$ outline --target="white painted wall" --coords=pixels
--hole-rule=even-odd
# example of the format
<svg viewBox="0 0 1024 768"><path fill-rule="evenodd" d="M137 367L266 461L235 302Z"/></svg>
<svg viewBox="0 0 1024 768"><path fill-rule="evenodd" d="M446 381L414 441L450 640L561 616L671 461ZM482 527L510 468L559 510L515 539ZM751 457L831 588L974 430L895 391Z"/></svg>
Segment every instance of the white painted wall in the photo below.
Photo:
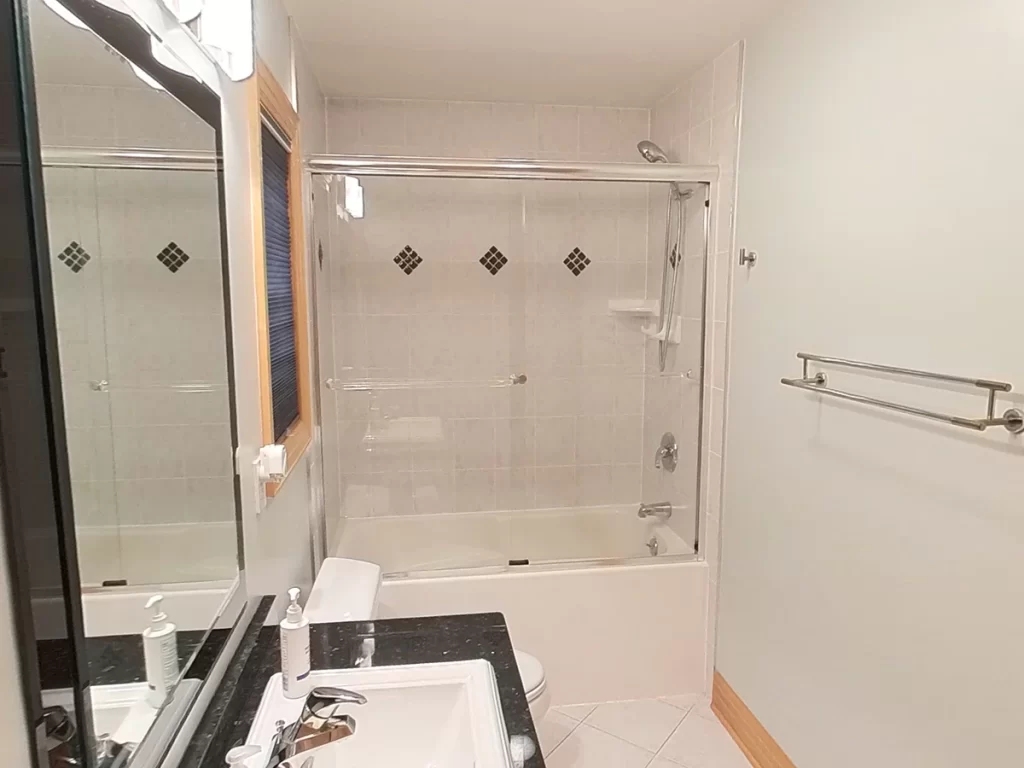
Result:
<svg viewBox="0 0 1024 768"><path fill-rule="evenodd" d="M1019 554L1024 540L1022 440L999 430L986 435L817 398L780 385L779 377L798 375L797 350L1024 383L1019 306L1024 159L1021 143L1024 8L1013 0L815 0L793 3L747 42L740 158L737 245L759 250L758 266L736 270L729 377L722 586L717 667L797 764L809 768L1004 765L1018 762L1024 743L1021 719L1024 564ZM984 401L977 394L830 370L832 386L971 415L982 416Z"/></svg>
<svg viewBox="0 0 1024 768"><path fill-rule="evenodd" d="M278 82L294 103L296 102L296 75L293 65L293 41L291 35L291 24L288 14L280 0L254 0L254 32L257 55L270 70Z"/></svg>
<svg viewBox="0 0 1024 768"><path fill-rule="evenodd" d="M307 594L313 580L310 452L295 466L281 490L259 514L252 465L262 443L258 375L258 356L252 228L252 193L248 169L248 143L246 85L223 82L224 141L228 231L231 268L231 292L239 437L239 467L242 485L246 583L249 595L282 594L289 586L299 586ZM259 0L256 9L257 52L298 106L304 154L324 150L326 126L323 99L317 82L291 38L288 19L277 0Z"/></svg>

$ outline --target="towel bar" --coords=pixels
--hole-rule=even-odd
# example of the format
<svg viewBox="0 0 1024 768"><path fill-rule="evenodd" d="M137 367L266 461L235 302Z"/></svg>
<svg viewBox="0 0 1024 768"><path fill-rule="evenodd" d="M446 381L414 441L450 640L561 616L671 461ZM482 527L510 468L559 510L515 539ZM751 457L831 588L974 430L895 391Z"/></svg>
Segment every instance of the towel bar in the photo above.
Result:
<svg viewBox="0 0 1024 768"><path fill-rule="evenodd" d="M796 355L803 363L803 378L781 378L781 384L857 403L881 408L978 431L984 431L990 427L1001 426L1013 434L1024 432L1024 412L1016 408L1010 408L999 417L995 416L995 402L996 392L1009 392L1013 388L1010 383L981 379L976 379L905 368L809 354L801 352ZM969 418L946 414L829 388L826 375L820 372L810 376L808 369L809 362L853 368L974 386L988 391L987 414L985 418Z"/></svg>

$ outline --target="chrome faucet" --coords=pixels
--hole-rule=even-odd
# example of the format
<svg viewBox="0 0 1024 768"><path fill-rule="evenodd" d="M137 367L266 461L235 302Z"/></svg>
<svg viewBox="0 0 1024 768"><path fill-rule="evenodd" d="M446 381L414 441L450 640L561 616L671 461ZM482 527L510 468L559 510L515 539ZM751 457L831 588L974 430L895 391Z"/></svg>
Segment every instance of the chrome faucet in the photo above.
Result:
<svg viewBox="0 0 1024 768"><path fill-rule="evenodd" d="M673 508L671 502L662 502L653 504L641 504L638 513L639 518L655 517L667 520L672 516Z"/></svg>
<svg viewBox="0 0 1024 768"><path fill-rule="evenodd" d="M356 721L352 716L337 713L338 706L345 704L364 705L367 701L366 697L353 691L335 687L317 687L310 692L306 699L299 719L290 725L278 720L278 730L270 750L271 756L266 768L294 767L291 759L353 735L356 728ZM303 761L302 768L306 768L312 763L310 758Z"/></svg>

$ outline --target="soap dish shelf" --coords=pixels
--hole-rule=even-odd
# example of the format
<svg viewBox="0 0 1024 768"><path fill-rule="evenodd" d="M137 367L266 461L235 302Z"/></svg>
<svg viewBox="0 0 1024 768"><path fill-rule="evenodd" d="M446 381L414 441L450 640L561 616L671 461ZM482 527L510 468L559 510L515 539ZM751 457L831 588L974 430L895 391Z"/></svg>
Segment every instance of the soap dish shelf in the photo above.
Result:
<svg viewBox="0 0 1024 768"><path fill-rule="evenodd" d="M654 318L658 317L660 312L660 301L656 299L651 300L640 298L620 298L608 300L609 314L635 317Z"/></svg>

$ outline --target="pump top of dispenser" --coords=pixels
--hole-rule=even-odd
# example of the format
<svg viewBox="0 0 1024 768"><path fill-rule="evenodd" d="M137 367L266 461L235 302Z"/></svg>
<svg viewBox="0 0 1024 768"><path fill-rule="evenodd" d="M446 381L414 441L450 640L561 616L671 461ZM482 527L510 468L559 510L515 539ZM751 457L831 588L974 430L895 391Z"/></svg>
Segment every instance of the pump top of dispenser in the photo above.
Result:
<svg viewBox="0 0 1024 768"><path fill-rule="evenodd" d="M163 629L168 619L167 615L162 609L163 595L158 594L153 596L146 602L145 609L153 611L151 618L151 622L152 628L156 630Z"/></svg>
<svg viewBox="0 0 1024 768"><path fill-rule="evenodd" d="M302 617L302 609L298 602L301 592L300 588L294 587L288 590L289 602L286 612L287 619L294 622L300 621Z"/></svg>
<svg viewBox="0 0 1024 768"><path fill-rule="evenodd" d="M260 753L262 749L258 746L252 745L246 745L233 748L226 753L225 760L228 765L243 765L248 758Z"/></svg>

